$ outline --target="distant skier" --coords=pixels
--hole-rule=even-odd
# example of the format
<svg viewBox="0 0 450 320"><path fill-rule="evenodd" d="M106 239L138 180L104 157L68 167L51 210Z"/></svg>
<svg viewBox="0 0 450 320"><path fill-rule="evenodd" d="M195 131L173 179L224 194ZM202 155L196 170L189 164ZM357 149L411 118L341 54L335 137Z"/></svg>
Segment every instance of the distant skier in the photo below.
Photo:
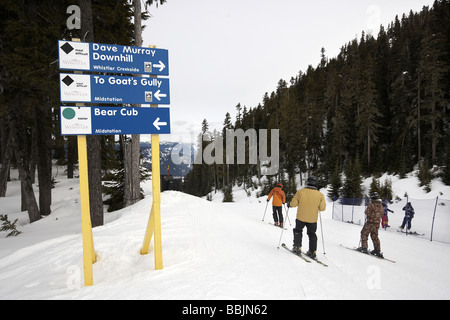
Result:
<svg viewBox="0 0 450 320"><path fill-rule="evenodd" d="M395 211L390 210L387 206L387 200L383 200L382 204L384 209L384 214L381 223L381 227L385 229L391 226L388 225L389 218L388 220L388 212L394 213L393 212Z"/></svg>
<svg viewBox="0 0 450 320"><path fill-rule="evenodd" d="M283 225L283 221L282 206L286 201L285 193L282 189L283 185L279 183L276 184L276 185L271 191L268 196L267 201L268 203L273 196L272 204L273 212L273 217L275 226L280 226L282 229Z"/></svg>
<svg viewBox="0 0 450 320"><path fill-rule="evenodd" d="M294 197L287 206L290 207L298 207L296 221L296 225L293 231L294 235L294 242L292 251L297 252L301 252L302 243L303 229L306 226L309 239L309 250L306 255L316 259L317 241L317 235L316 235L318 215L318 211L325 211L326 207L325 196L317 190L317 182L316 178L311 176L307 180L305 188L298 190Z"/></svg>
<svg viewBox="0 0 450 320"><path fill-rule="evenodd" d="M401 209L405 211L405 216L403 220L402 225L399 227L402 231L404 228L406 224L407 226L407 231L410 231L411 227L411 222L415 214L414 209L411 204L411 202L407 202L407 203L403 209Z"/></svg>
<svg viewBox="0 0 450 320"><path fill-rule="evenodd" d="M371 203L367 207L365 211L366 221L362 230L361 231L361 247L357 248L356 250L363 253L369 253L368 246L368 238L370 234L374 246L374 250L370 252L370 254L375 255L382 258L381 248L380 241L378 237L378 231L380 224L380 222L384 214L384 210L382 204L382 202L377 193L374 193L371 198Z"/></svg>

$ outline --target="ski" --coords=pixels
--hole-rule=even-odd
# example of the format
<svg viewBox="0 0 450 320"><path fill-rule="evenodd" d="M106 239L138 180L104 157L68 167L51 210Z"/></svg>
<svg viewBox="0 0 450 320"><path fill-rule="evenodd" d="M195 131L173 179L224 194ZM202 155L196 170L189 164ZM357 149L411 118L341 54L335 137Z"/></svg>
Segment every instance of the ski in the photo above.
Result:
<svg viewBox="0 0 450 320"><path fill-rule="evenodd" d="M403 233L404 233L408 235L420 236L424 236L426 234L422 234L415 232L417 231L405 231L400 229L396 231Z"/></svg>
<svg viewBox="0 0 450 320"><path fill-rule="evenodd" d="M299 257L305 261L305 262L310 263L311 263L311 261L303 256L304 255L298 254L294 252L286 246L283 242L282 247L291 253Z"/></svg>
<svg viewBox="0 0 450 320"><path fill-rule="evenodd" d="M278 224L278 226L271 222L267 222L273 226L280 228L281 228ZM284 230L287 230L287 228L283 227Z"/></svg>
<svg viewBox="0 0 450 320"><path fill-rule="evenodd" d="M313 258L309 256L302 252L302 255L304 255L310 259L313 260L318 263L324 266L324 267L328 267L328 265L316 258Z"/></svg>
<svg viewBox="0 0 450 320"><path fill-rule="evenodd" d="M362 253L362 254L376 258L380 260L384 260L392 263L396 263L396 261L388 259L383 257L379 257L375 255L373 255L369 253L364 253L357 251L355 247L351 248L343 245L341 243L340 245L341 247L357 252Z"/></svg>

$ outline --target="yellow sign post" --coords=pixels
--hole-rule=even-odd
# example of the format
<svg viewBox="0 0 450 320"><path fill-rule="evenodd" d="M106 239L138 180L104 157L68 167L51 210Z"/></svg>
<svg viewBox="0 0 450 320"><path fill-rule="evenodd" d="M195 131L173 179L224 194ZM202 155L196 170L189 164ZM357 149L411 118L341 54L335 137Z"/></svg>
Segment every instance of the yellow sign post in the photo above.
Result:
<svg viewBox="0 0 450 320"><path fill-rule="evenodd" d="M87 163L87 151L86 136L82 135L77 136L78 144L79 161L80 191L81 214L82 234L83 252L84 274L84 280L85 286L93 286L93 269L92 264L96 262L96 257L93 240L91 220L90 214L89 195L88 170Z"/></svg>
<svg viewBox="0 0 450 320"><path fill-rule="evenodd" d="M152 178L153 200L153 212L154 234L154 246L155 254L154 252L155 262L155 269L159 270L163 268L162 254L161 231L161 224L160 205L161 201L160 190L160 160L159 139L159 135L153 134L151 137L152 168Z"/></svg>
<svg viewBox="0 0 450 320"><path fill-rule="evenodd" d="M87 155L87 144L85 135L77 135L79 169L80 197L81 213L82 235L83 253L84 275L84 280L85 286L93 286L93 269L92 264L96 262L96 256L94 246L90 213L89 187ZM76 106L84 106L84 103L76 103ZM79 41L81 40L75 37L72 41ZM81 71L75 71L75 73L82 73Z"/></svg>
<svg viewBox="0 0 450 320"><path fill-rule="evenodd" d="M87 152L87 142L86 135L77 135L79 167L81 218L84 273L84 280L85 286L93 286L93 265L96 261L90 212L88 171ZM159 270L163 268L161 234L161 216L160 209L161 197L160 174L160 165L159 134L151 134L151 141L152 173L152 184L153 198L152 207L142 247L140 253L144 255L148 253L151 239L154 234L155 265L155 269ZM62 49L70 52L74 49L71 47ZM76 106L81 107L85 105L82 103L76 103ZM158 101L162 95L158 96L154 95ZM151 107L157 108L159 105L151 105ZM78 39L72 39L72 41L81 41ZM83 73L80 71L73 71L76 73ZM150 48L156 48L156 46L150 46ZM75 100L78 101L86 101L84 100ZM155 78L157 76L150 76ZM157 130L160 130L158 126Z"/></svg>
<svg viewBox="0 0 450 320"><path fill-rule="evenodd" d="M154 233L154 247L155 269L159 270L163 269L162 249L161 232L161 214L160 210L161 196L160 173L160 155L159 134L151 134L151 148L152 170L152 187L153 199L152 206L146 230L142 247L140 251L142 255L148 254L151 240ZM156 48L156 46L149 45L149 48ZM158 105L151 105L151 107L158 107ZM156 78L156 76L150 76Z"/></svg>
<svg viewBox="0 0 450 320"><path fill-rule="evenodd" d="M163 268L161 233L161 224L160 205L161 201L160 182L160 178L159 135L155 134L151 134L151 147L152 169L152 181L153 199L152 206L146 230L142 247L140 251L142 255L148 254L151 240L154 234L154 247L155 265L155 269L159 270Z"/></svg>

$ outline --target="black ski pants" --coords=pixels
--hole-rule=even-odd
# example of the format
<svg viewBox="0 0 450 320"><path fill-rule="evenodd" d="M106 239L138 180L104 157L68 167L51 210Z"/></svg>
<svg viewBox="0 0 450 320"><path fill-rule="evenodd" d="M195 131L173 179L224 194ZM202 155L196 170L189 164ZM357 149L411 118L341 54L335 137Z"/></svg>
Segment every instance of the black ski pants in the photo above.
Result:
<svg viewBox="0 0 450 320"><path fill-rule="evenodd" d="M408 216L405 216L402 223L401 228L403 229L405 226L406 225L408 230L412 229L411 228L411 222L412 218Z"/></svg>
<svg viewBox="0 0 450 320"><path fill-rule="evenodd" d="M296 226L293 230L294 236L294 246L301 247L302 247L302 242L303 230L306 225L307 233L307 234L309 238L309 251L314 253L317 249L317 237L316 233L317 229L317 222L313 223L309 223L303 222L297 219L296 220Z"/></svg>
<svg viewBox="0 0 450 320"><path fill-rule="evenodd" d="M282 208L281 206L273 206L273 218L275 223L283 223L283 219Z"/></svg>

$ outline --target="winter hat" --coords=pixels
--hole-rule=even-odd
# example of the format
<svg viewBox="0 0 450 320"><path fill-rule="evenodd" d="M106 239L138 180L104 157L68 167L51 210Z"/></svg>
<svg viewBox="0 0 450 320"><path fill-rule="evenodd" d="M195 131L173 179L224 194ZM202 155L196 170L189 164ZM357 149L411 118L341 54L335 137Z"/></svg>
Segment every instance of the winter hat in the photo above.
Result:
<svg viewBox="0 0 450 320"><path fill-rule="evenodd" d="M381 200L379 194L376 192L374 192L371 196L371 200L376 201L380 201L381 203Z"/></svg>
<svg viewBox="0 0 450 320"><path fill-rule="evenodd" d="M307 179L306 184L308 186L317 187L317 179L313 176L311 176Z"/></svg>

